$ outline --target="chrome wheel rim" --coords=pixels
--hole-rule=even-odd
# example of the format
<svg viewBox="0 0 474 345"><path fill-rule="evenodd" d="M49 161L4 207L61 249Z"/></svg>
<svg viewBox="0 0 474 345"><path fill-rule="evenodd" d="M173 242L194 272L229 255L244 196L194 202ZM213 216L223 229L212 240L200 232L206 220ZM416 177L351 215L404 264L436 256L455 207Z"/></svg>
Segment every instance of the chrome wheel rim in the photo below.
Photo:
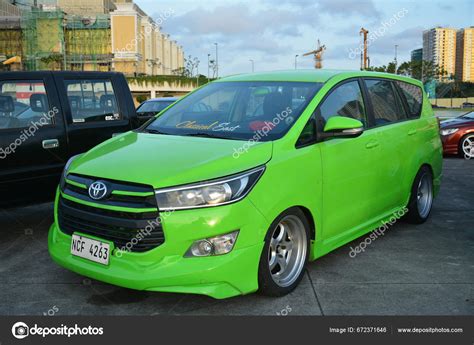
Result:
<svg viewBox="0 0 474 345"><path fill-rule="evenodd" d="M274 282L281 287L286 287L292 285L298 278L304 266L307 249L307 238L305 228L303 222L296 216L292 215L288 215L281 220L275 228L270 239L270 245L268 257L268 263L271 275Z"/></svg>
<svg viewBox="0 0 474 345"><path fill-rule="evenodd" d="M462 148L464 153L466 157L474 158L474 136L469 136L465 138L462 143Z"/></svg>
<svg viewBox="0 0 474 345"><path fill-rule="evenodd" d="M417 205L419 213L422 218L426 218L428 215L431 209L433 197L432 188L432 181L429 175L425 173L420 179L417 189Z"/></svg>

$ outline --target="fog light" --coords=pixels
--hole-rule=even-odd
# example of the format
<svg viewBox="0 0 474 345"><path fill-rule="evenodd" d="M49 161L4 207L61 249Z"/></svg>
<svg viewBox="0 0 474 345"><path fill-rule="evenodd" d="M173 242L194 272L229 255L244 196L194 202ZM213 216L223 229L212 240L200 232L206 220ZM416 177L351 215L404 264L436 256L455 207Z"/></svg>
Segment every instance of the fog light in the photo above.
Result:
<svg viewBox="0 0 474 345"><path fill-rule="evenodd" d="M192 256L207 256L211 255L213 251L213 247L212 243L207 240L199 240L194 243L190 248Z"/></svg>
<svg viewBox="0 0 474 345"><path fill-rule="evenodd" d="M206 256L221 255L229 253L233 248L235 244L239 231L234 231L234 232L210 238L198 240L193 243L186 253L184 257L201 257Z"/></svg>

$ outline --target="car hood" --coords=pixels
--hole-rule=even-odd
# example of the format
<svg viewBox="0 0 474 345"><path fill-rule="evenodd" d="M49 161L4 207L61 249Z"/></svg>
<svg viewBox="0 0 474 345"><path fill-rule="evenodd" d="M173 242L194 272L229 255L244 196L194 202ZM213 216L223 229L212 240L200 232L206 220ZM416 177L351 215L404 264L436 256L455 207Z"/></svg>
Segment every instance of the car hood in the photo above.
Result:
<svg viewBox="0 0 474 345"><path fill-rule="evenodd" d="M458 126L467 126L471 125L474 126L474 120L459 117L457 118L446 120L441 122L441 128L446 128Z"/></svg>
<svg viewBox="0 0 474 345"><path fill-rule="evenodd" d="M143 133L129 132L104 142L81 156L72 163L69 172L100 178L132 182L150 185L156 188L161 188L213 179L237 173L265 164L272 158L272 142L262 142L249 146L247 141L241 141L209 138L162 135ZM240 155L236 153L247 147L247 153L244 149Z"/></svg>

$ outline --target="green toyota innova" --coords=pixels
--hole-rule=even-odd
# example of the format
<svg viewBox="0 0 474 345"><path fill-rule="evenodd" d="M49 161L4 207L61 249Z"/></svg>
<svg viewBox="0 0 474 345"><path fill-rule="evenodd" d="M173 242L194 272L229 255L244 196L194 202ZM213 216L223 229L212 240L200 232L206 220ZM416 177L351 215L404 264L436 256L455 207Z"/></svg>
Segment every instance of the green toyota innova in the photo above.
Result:
<svg viewBox="0 0 474 345"><path fill-rule="evenodd" d="M70 160L65 168L55 202L55 220L49 232L49 253L59 265L85 276L124 287L141 290L201 294L222 298L259 291L267 295L281 296L295 288L303 277L305 264L379 227L397 214L414 223L422 223L429 217L433 200L439 190L442 171L442 149L437 121L420 82L406 77L380 73L315 70L301 70L251 74L227 77L203 86L164 110L140 129L119 135Z"/></svg>

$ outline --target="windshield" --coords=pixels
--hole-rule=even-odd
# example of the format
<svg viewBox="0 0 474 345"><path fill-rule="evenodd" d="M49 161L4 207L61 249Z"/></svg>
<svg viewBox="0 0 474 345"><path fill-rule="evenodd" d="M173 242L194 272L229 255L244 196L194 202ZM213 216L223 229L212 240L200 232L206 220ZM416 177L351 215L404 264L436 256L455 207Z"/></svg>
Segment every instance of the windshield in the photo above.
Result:
<svg viewBox="0 0 474 345"><path fill-rule="evenodd" d="M461 116L462 118L473 119L474 119L474 111L467 113Z"/></svg>
<svg viewBox="0 0 474 345"><path fill-rule="evenodd" d="M162 114L145 129L150 132L185 136L190 135L214 137L239 140L255 139L261 141L268 141L280 138L291 128L314 95L321 87L323 83L293 82L214 82L200 89L181 100Z"/></svg>
<svg viewBox="0 0 474 345"><path fill-rule="evenodd" d="M138 113L158 113L176 101L169 100L171 101L149 101L145 103L142 104L137 110Z"/></svg>

